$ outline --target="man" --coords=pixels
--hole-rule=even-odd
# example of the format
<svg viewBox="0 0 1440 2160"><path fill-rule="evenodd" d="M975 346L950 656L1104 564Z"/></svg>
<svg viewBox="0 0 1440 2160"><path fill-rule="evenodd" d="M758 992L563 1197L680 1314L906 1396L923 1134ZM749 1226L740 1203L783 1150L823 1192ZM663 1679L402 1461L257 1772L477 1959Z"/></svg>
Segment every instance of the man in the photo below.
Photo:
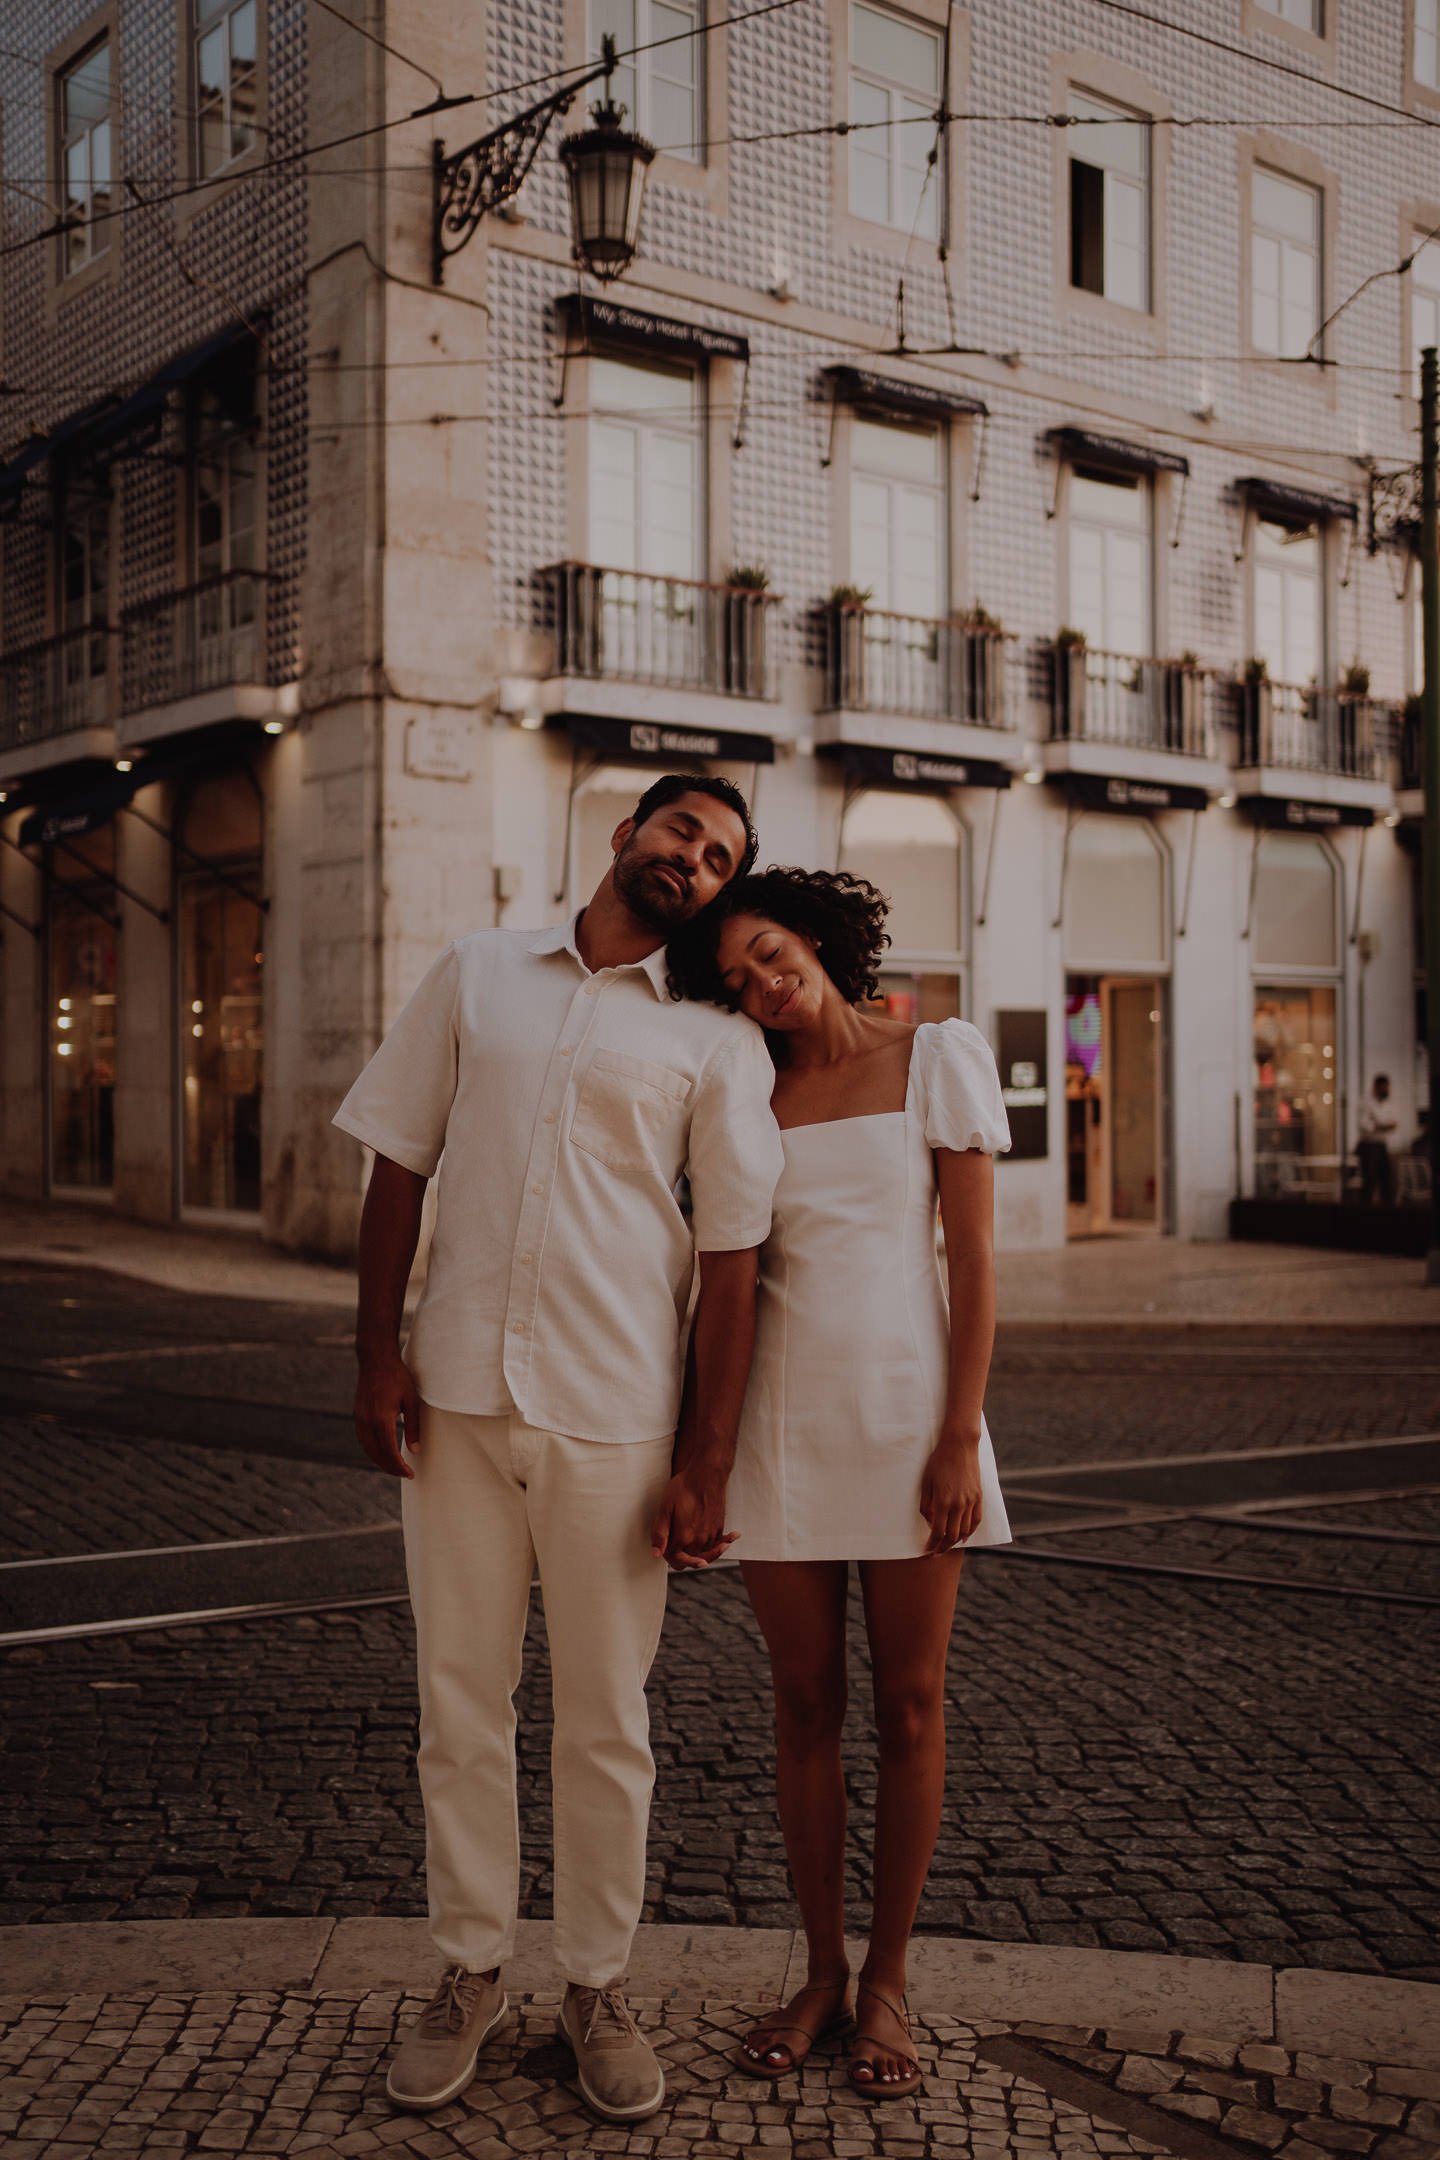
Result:
<svg viewBox="0 0 1440 2160"><path fill-rule="evenodd" d="M1376 1074L1370 1094L1360 1108L1357 1160L1361 1175L1363 1204L1394 1205L1394 1171L1388 1142L1397 1128L1397 1119L1389 1108L1390 1082L1387 1074Z"/></svg>
<svg viewBox="0 0 1440 2160"><path fill-rule="evenodd" d="M743 796L718 777L662 777L613 834L614 862L575 921L546 932L482 931L454 942L428 972L334 1119L376 1152L360 1230L356 1421L362 1447L381 1469L402 1477L407 1570L416 1623L431 1933L447 1967L432 2000L404 2037L388 2076L390 2096L408 2109L443 2105L471 2082L479 2049L507 2008L500 1970L512 1949L520 1883L513 1712L532 1574L538 1568L552 1663L555 1951L566 1989L559 2021L587 2101L611 2121L638 2120L663 2103L664 2075L619 1992L642 1906L648 1805L654 1778L644 1684L659 1639L670 1564L703 1567L724 1548L723 1504L753 1340L757 1248L767 1233L782 1153L768 1102L774 1073L760 1031L742 1017L669 998L662 941L754 860L756 842ZM438 1203L426 1287L404 1357L398 1342L426 1184L439 1167ZM700 1288L691 1332L694 1382L679 1435L680 1335L698 1252ZM692 1226L674 1195L688 1170Z"/></svg>

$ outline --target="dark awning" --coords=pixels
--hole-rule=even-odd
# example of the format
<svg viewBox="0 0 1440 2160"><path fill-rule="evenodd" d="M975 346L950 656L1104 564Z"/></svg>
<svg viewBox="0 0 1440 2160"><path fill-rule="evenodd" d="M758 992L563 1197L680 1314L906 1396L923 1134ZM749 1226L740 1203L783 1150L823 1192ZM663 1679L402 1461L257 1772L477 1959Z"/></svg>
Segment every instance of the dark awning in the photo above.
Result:
<svg viewBox="0 0 1440 2160"><path fill-rule="evenodd" d="M997 761L922 751L899 750L854 742L832 742L816 745L819 754L838 759L846 781L855 786L934 791L957 787L1009 788L1013 777L1010 768Z"/></svg>
<svg viewBox="0 0 1440 2160"><path fill-rule="evenodd" d="M1331 520L1355 521L1358 516L1358 505L1349 497L1305 489L1259 476L1248 476L1238 483L1240 493L1247 504L1263 518L1288 525L1303 525Z"/></svg>
<svg viewBox="0 0 1440 2160"><path fill-rule="evenodd" d="M1374 823L1376 813L1369 806L1308 801L1301 799L1256 795L1241 798L1241 806L1254 823L1266 828L1296 831L1321 831L1351 826L1368 827Z"/></svg>
<svg viewBox="0 0 1440 2160"><path fill-rule="evenodd" d="M71 793L60 795L38 805L23 822L18 833L21 846L53 843L79 837L104 827L131 799L140 786L150 782L155 774L141 768L125 774L113 771L93 779Z"/></svg>
<svg viewBox="0 0 1440 2160"><path fill-rule="evenodd" d="M567 714L557 717L575 746L614 758L655 763L681 757L755 764L775 762L774 740L765 734L634 721L606 716Z"/></svg>
<svg viewBox="0 0 1440 2160"><path fill-rule="evenodd" d="M1204 810L1211 799L1205 787L1175 782L1161 782L1095 774L1064 772L1049 776L1061 786L1068 802L1074 809L1147 816L1165 810Z"/></svg>
<svg viewBox="0 0 1440 2160"><path fill-rule="evenodd" d="M860 409L880 410L919 417L985 416L989 410L981 398L957 389L939 388L881 374L852 364L826 367L821 373L837 400Z"/></svg>
<svg viewBox="0 0 1440 2160"><path fill-rule="evenodd" d="M233 325L177 356L126 398L101 401L65 418L44 435L33 436L20 452L0 469L0 502L19 494L28 475L41 463L61 453L83 458L104 457L148 428L156 430L171 392L253 339L241 325Z"/></svg>
<svg viewBox="0 0 1440 2160"><path fill-rule="evenodd" d="M1127 438L1075 427L1066 426L1049 430L1045 438L1058 455L1072 462L1090 462L1123 471L1144 473L1165 472L1189 475L1189 461L1184 455Z"/></svg>

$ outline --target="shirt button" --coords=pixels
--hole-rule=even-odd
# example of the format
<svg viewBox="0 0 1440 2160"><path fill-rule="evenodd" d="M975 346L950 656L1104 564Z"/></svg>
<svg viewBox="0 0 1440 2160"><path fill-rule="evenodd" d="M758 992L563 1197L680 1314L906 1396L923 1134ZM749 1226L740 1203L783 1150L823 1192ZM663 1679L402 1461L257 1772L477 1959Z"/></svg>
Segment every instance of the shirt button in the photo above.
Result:
<svg viewBox="0 0 1440 2160"><path fill-rule="evenodd" d="M512 1323L511 1332L521 1336L527 1331L524 1322L516 1322Z"/></svg>
<svg viewBox="0 0 1440 2160"><path fill-rule="evenodd" d="M545 1189L542 1184L536 1184L531 1187L532 1196L543 1197Z"/></svg>
<svg viewBox="0 0 1440 2160"><path fill-rule="evenodd" d="M573 1055L573 1046L565 1045L561 1047L559 1054L567 1057Z"/></svg>
<svg viewBox="0 0 1440 2160"><path fill-rule="evenodd" d="M557 1114L553 1112L545 1113L544 1120L545 1125L554 1125L557 1121Z"/></svg>
<svg viewBox="0 0 1440 2160"><path fill-rule="evenodd" d="M534 1264L534 1254L527 1252L520 1255L521 1264L528 1265Z"/></svg>

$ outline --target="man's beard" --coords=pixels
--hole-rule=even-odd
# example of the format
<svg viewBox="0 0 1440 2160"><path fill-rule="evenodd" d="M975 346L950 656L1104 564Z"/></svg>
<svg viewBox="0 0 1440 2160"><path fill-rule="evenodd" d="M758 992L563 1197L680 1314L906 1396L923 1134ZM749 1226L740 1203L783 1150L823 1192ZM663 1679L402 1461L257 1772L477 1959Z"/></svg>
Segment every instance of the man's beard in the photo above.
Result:
<svg viewBox="0 0 1440 2160"><path fill-rule="evenodd" d="M697 911L693 886L684 872L661 856L641 853L629 842L615 858L613 873L615 888L631 913L648 927L665 936L687 920ZM672 881L676 878L683 880L683 891ZM662 870L672 875L659 875Z"/></svg>

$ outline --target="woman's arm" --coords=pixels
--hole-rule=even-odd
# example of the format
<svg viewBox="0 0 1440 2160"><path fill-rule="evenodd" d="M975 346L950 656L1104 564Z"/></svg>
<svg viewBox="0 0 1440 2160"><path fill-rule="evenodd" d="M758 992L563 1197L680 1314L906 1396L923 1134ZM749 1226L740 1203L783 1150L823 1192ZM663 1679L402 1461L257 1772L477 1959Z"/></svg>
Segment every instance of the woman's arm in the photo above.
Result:
<svg viewBox="0 0 1440 2160"><path fill-rule="evenodd" d="M948 1371L945 1406L940 1432L922 1481L921 1511L931 1526L930 1552L945 1550L978 1529L983 1510L979 1466L982 1412L993 1346L996 1302L993 1245L993 1160L986 1152L935 1149L942 1222L944 1226L950 1307Z"/></svg>

